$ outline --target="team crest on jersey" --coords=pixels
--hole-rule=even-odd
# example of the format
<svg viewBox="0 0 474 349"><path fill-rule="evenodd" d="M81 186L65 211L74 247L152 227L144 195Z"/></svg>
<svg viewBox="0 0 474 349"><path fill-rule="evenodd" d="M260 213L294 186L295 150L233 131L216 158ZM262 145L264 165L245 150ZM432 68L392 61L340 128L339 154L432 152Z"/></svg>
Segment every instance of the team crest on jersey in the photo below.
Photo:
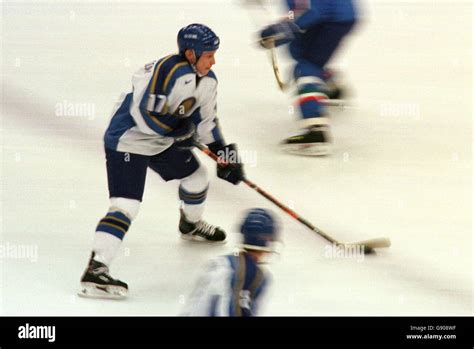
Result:
<svg viewBox="0 0 474 349"><path fill-rule="evenodd" d="M176 116L180 117L184 117L193 107L196 103L196 99L195 97L191 97L182 101L173 114Z"/></svg>

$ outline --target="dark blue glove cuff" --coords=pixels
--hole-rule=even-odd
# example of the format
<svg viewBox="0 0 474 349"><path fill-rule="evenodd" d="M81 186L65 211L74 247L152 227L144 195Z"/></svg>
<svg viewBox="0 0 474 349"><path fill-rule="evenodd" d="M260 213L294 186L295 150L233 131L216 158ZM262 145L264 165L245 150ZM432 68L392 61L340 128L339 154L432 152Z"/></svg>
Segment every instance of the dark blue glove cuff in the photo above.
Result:
<svg viewBox="0 0 474 349"><path fill-rule="evenodd" d="M216 141L207 145L210 150L215 154L217 154L220 150L224 150L225 148L225 144L221 141Z"/></svg>

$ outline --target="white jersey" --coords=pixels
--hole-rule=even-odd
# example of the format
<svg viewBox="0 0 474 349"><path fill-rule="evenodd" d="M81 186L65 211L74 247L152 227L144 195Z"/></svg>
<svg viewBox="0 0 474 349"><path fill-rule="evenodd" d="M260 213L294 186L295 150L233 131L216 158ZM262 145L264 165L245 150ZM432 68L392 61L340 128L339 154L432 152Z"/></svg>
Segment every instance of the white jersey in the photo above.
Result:
<svg viewBox="0 0 474 349"><path fill-rule="evenodd" d="M213 259L204 273L200 278L193 292L187 301L184 311L182 315L191 316L257 316L258 304L261 299L262 292L265 288L267 283L267 278L265 274L247 253L242 253L236 256L234 255L223 256Z"/></svg>
<svg viewBox="0 0 474 349"><path fill-rule="evenodd" d="M217 80L212 70L205 76L199 77L193 68L181 55L171 55L146 65L137 71L132 78L132 91L123 94L113 110L111 122L105 134L104 139L106 148L122 152L127 152L145 155L155 155L162 152L172 145L174 139L167 135L181 126L184 117L191 117L197 128L198 141L205 144L223 140L217 123L216 112Z"/></svg>

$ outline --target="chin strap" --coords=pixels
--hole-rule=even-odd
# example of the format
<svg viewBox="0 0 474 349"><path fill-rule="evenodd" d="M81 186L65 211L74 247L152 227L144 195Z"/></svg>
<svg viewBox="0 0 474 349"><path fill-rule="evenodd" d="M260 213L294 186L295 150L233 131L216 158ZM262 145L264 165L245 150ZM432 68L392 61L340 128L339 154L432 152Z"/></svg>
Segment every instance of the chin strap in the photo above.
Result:
<svg viewBox="0 0 474 349"><path fill-rule="evenodd" d="M205 75L200 74L196 68L195 65L198 61L200 57L200 55L198 58L194 50L192 50L193 53L196 59L196 63L194 64L193 64L187 60L186 55L185 57L184 51L182 54L184 57L188 62L191 66L193 70L199 77L203 77Z"/></svg>

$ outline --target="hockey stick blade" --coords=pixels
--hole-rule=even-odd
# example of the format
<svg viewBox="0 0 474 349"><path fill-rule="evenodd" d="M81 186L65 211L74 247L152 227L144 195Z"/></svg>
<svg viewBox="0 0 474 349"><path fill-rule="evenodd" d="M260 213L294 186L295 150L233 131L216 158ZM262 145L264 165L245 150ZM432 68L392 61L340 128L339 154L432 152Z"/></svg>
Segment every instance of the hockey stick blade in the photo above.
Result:
<svg viewBox="0 0 474 349"><path fill-rule="evenodd" d="M337 246L344 248L350 248L354 246L363 248L364 253L369 253L373 252L377 248L387 248L391 246L391 242L389 238L383 237L379 238L375 238L352 243L347 243L339 241L334 238L313 225L301 217L295 218L305 225L313 231L329 242Z"/></svg>
<svg viewBox="0 0 474 349"><path fill-rule="evenodd" d="M361 246L363 249L364 253L371 253L375 250L373 249L382 248L387 248L391 246L391 242L389 238L383 237L379 238L376 238L357 242L353 243L340 243L336 245L346 248L354 246Z"/></svg>
<svg viewBox="0 0 474 349"><path fill-rule="evenodd" d="M391 245L389 238L376 238L349 244L347 243L342 243L321 230L299 215L291 209L282 203L260 187L246 178L241 181L274 204L294 219L298 221L317 234L326 240L338 246L346 247L355 246L362 246L364 253L370 253L376 248L385 248ZM198 142L194 145L210 158L219 163L219 157L206 147ZM224 161L224 166L227 165Z"/></svg>

